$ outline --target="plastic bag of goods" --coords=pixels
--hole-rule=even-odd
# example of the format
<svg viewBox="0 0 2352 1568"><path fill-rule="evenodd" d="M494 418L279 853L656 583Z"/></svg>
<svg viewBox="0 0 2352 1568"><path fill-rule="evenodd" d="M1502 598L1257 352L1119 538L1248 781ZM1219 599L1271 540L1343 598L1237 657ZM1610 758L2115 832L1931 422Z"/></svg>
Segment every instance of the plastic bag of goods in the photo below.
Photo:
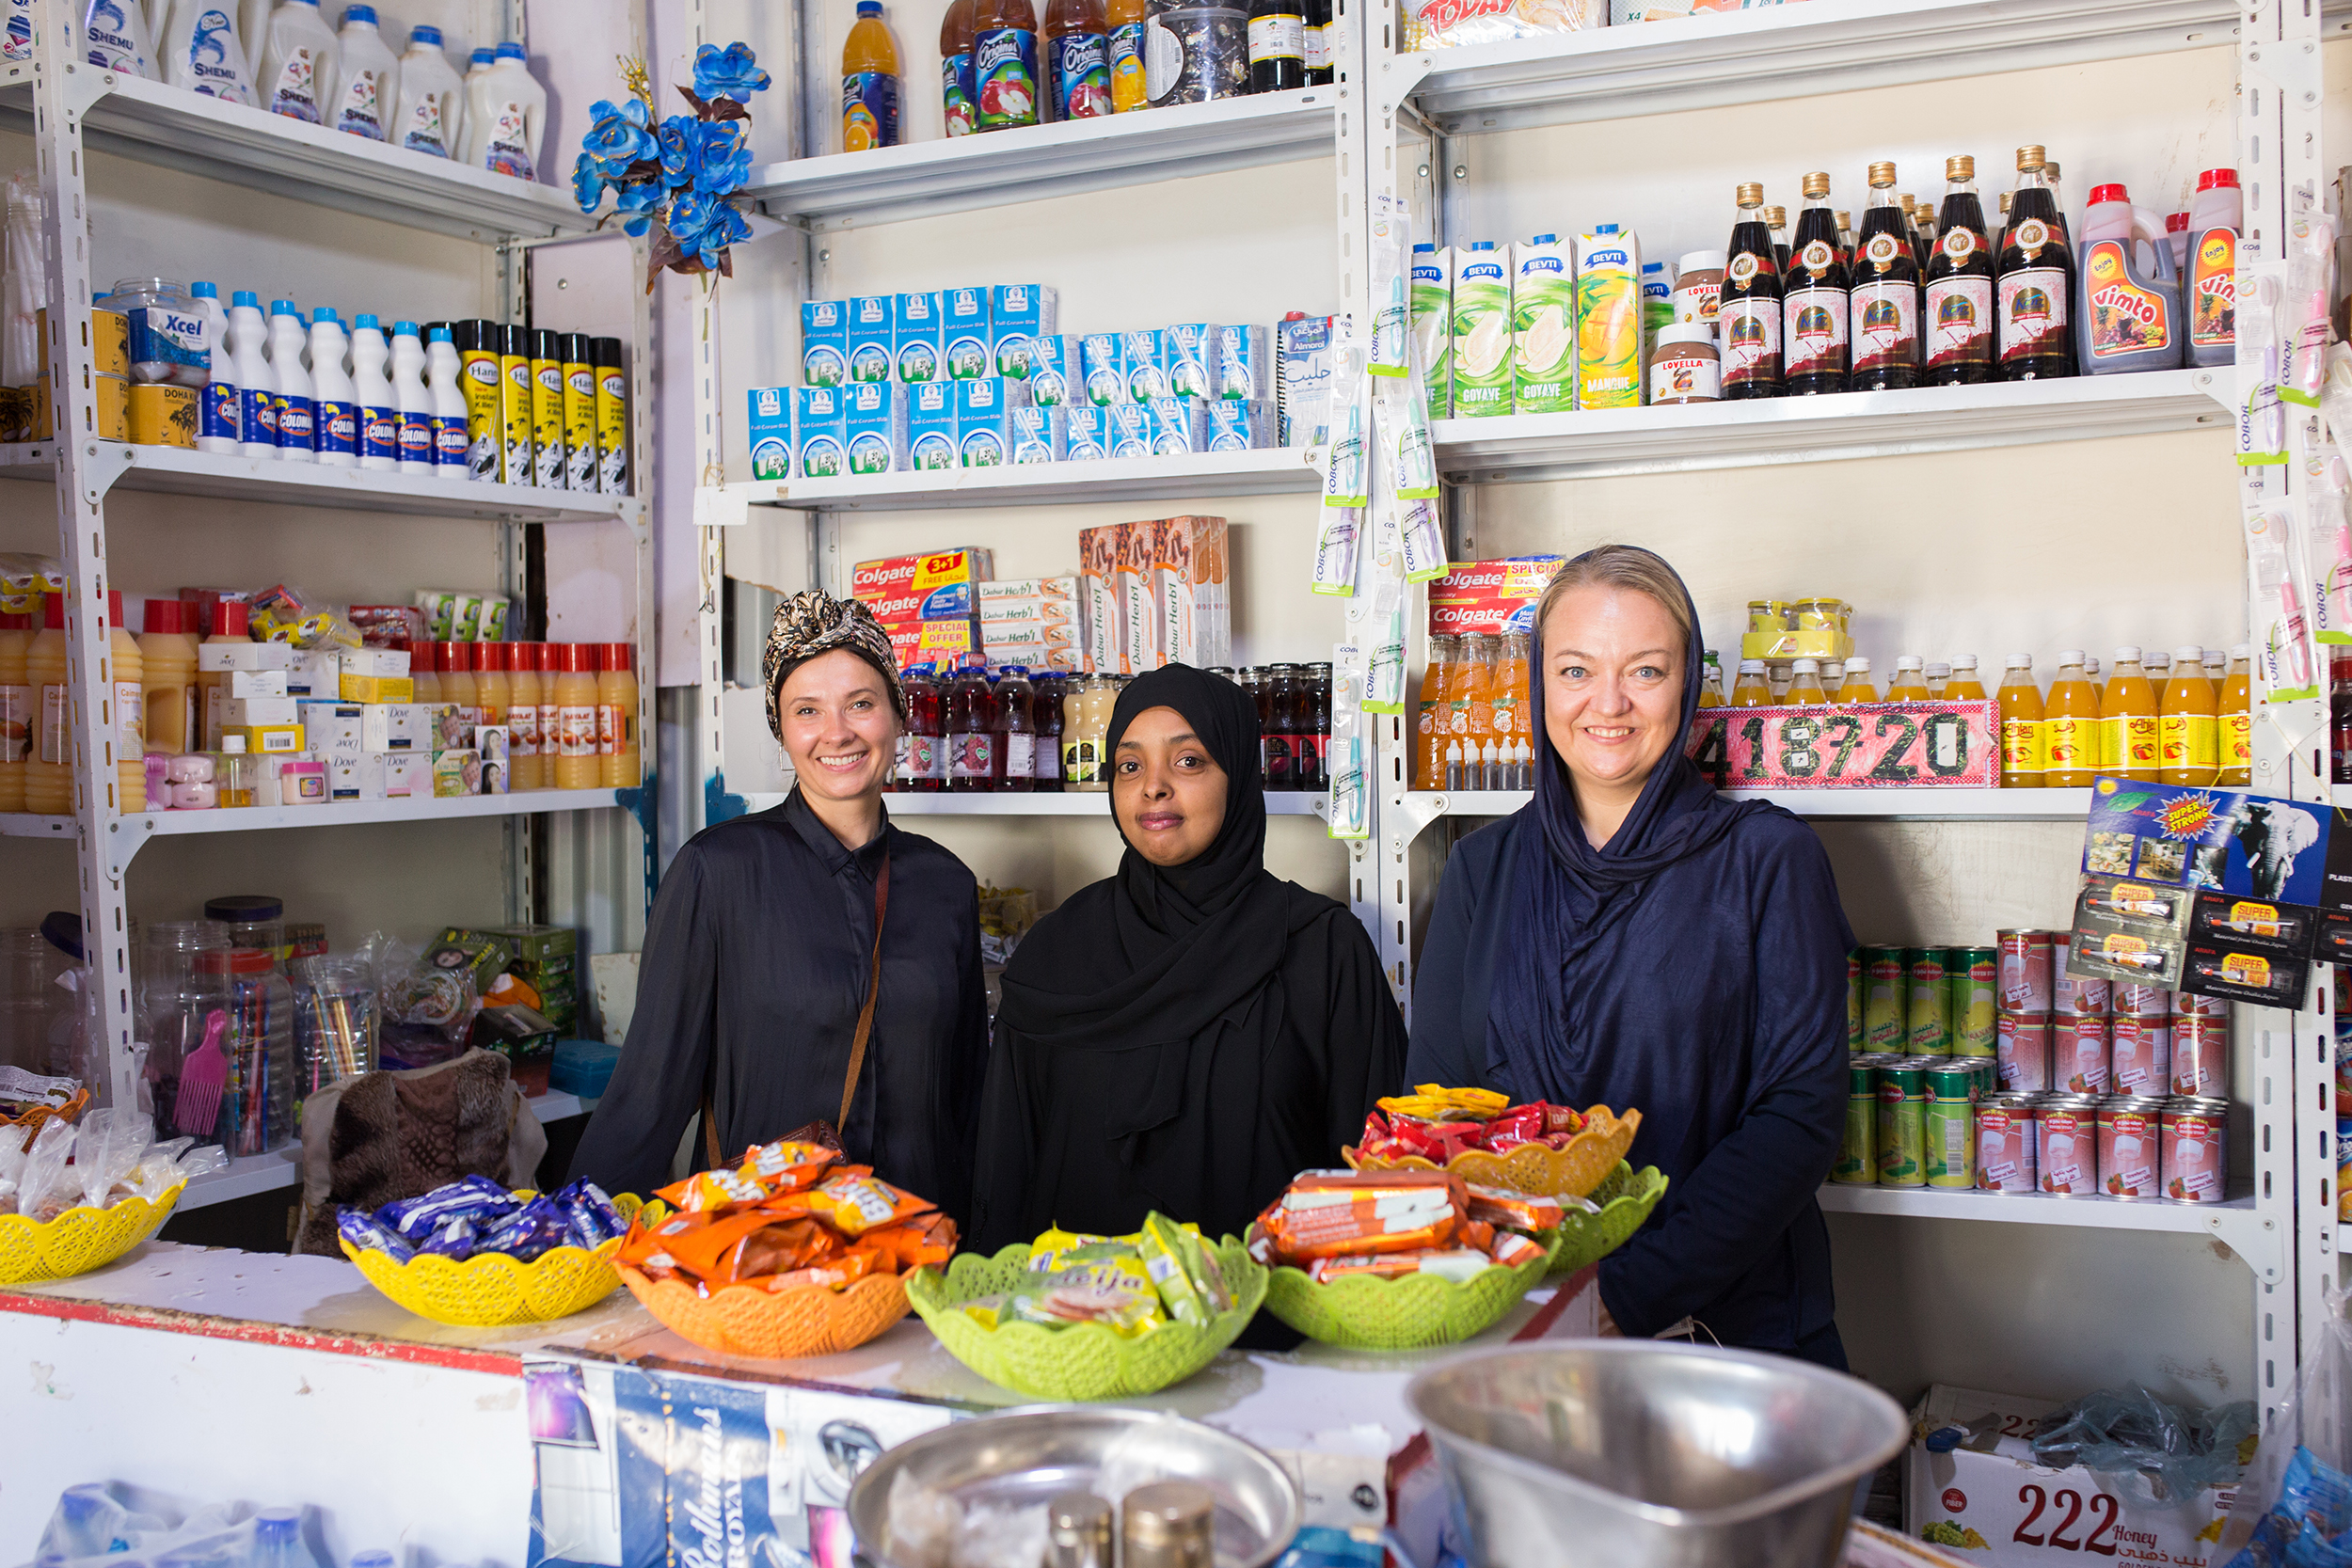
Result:
<svg viewBox="0 0 2352 1568"><path fill-rule="evenodd" d="M1406 8L1407 50L1419 50L1477 45L1578 31L1609 24L1608 0L1409 0Z"/></svg>

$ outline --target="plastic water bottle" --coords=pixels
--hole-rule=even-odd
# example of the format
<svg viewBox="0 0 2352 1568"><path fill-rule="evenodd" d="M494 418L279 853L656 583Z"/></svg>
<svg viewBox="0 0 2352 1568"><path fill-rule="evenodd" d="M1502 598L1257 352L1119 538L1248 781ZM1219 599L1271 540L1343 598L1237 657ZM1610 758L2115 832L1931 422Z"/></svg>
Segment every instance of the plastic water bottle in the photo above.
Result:
<svg viewBox="0 0 2352 1568"><path fill-rule="evenodd" d="M398 101L399 63L382 38L373 5L354 4L345 8L338 39L339 64L326 123L334 129L378 141L388 140L389 123Z"/></svg>
<svg viewBox="0 0 2352 1568"><path fill-rule="evenodd" d="M261 108L312 124L324 123L326 99L338 73L337 37L319 14L318 0L284 0L271 15L264 41L260 45L263 65L256 85Z"/></svg>
<svg viewBox="0 0 2352 1568"><path fill-rule="evenodd" d="M83 13L84 48L87 63L119 74L153 79L156 75L153 54L144 10L137 0L89 0Z"/></svg>
<svg viewBox="0 0 2352 1568"><path fill-rule="evenodd" d="M392 386L397 422L397 467L401 472L413 476L430 476L434 469L433 403L423 379L427 355L415 322L396 322L391 344Z"/></svg>
<svg viewBox="0 0 2352 1568"><path fill-rule="evenodd" d="M255 101L245 49L240 40L231 0L182 0L162 26L160 50L163 78L167 84L230 103L249 105Z"/></svg>
<svg viewBox="0 0 2352 1568"><path fill-rule="evenodd" d="M234 456L242 451L242 405L237 371L230 345L229 320L218 301L216 284L200 280L190 285L193 311L202 319L210 365L209 379L201 393L198 450Z"/></svg>
<svg viewBox="0 0 2352 1568"><path fill-rule="evenodd" d="M317 461L324 467L358 467L359 432L357 388L343 362L349 350L349 341L335 310L322 307L315 314L310 332L310 374L314 388Z"/></svg>
<svg viewBox="0 0 2352 1568"><path fill-rule="evenodd" d="M460 362L450 329L437 326L433 328L426 350L430 383L433 467L437 477L472 480L468 403L460 383Z"/></svg>
<svg viewBox="0 0 2352 1568"><path fill-rule="evenodd" d="M361 314L355 321L351 343L352 377L358 411L359 467L364 469L392 472L399 465L401 418L388 369L390 350L374 314Z"/></svg>
<svg viewBox="0 0 2352 1568"><path fill-rule="evenodd" d="M308 331L306 319L291 301L279 300L271 303L269 350L273 407L277 417L278 449L280 460L307 463L317 461L313 384L302 362Z"/></svg>
<svg viewBox="0 0 2352 1568"><path fill-rule="evenodd" d="M251 1568L318 1568L318 1563L302 1540L300 1511L292 1508L273 1508L261 1510L254 1517Z"/></svg>
<svg viewBox="0 0 2352 1568"><path fill-rule="evenodd" d="M239 393L239 431L242 454L248 457L276 457L278 449L276 411L272 399L273 385L266 356L267 325L254 291L236 291L228 316L228 338L231 366L230 374Z"/></svg>
<svg viewBox="0 0 2352 1568"><path fill-rule="evenodd" d="M419 25L411 29L408 49L400 61L400 93L391 133L394 144L409 150L445 158L453 157L463 148L464 84L443 52L443 35L437 26Z"/></svg>

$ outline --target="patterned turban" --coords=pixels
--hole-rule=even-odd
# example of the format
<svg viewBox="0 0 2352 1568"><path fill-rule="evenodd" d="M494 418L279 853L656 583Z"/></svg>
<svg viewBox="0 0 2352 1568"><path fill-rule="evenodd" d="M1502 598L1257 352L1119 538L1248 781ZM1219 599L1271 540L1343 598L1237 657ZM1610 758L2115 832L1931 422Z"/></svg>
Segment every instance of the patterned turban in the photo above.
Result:
<svg viewBox="0 0 2352 1568"><path fill-rule="evenodd" d="M906 708L891 645L881 625L864 602L838 599L811 589L789 596L776 608L762 657L767 717L771 732L781 744L779 689L789 671L813 657L837 649L848 649L872 665L884 680L895 711L903 724L906 721Z"/></svg>

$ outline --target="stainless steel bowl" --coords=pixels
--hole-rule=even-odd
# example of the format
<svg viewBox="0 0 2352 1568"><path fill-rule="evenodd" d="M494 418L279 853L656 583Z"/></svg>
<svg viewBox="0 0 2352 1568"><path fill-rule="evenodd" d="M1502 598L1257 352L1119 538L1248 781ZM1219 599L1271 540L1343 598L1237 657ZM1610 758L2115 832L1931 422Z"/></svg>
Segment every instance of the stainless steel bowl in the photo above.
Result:
<svg viewBox="0 0 2352 1568"><path fill-rule="evenodd" d="M1781 1356L1649 1341L1598 1340L1469 1354L1416 1377L1406 1396L1431 1436L1447 1481L1455 1528L1473 1568L1833 1568L1840 1556L1855 1482L1899 1451L1910 1435L1906 1416L1891 1399L1858 1379Z"/></svg>
<svg viewBox="0 0 2352 1568"><path fill-rule="evenodd" d="M910 1568L889 1549L889 1491L899 1474L965 1504L1036 1505L1067 1489L1090 1489L1110 1465L1136 1483L1184 1479L1202 1483L1216 1498L1216 1546L1217 1568L1265 1568L1288 1544L1301 1524L1301 1499L1293 1479L1276 1461L1253 1445L1216 1428L1168 1414L1094 1405L1031 1406L954 1423L889 1449L859 1477L849 1497L849 1513L861 1559L876 1568Z"/></svg>

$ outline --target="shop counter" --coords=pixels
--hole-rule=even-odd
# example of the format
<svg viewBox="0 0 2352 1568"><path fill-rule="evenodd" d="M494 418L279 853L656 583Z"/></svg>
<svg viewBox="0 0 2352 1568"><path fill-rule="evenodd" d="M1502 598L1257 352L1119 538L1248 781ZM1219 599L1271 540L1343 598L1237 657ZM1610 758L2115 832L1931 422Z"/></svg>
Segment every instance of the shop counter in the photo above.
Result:
<svg viewBox="0 0 2352 1568"><path fill-rule="evenodd" d="M0 1427L24 1435L0 1479L0 1562L30 1560L48 1508L65 1485L104 1479L154 1488L184 1504L214 1500L314 1505L336 1560L376 1544L517 1568L531 1559L534 1517L580 1560L621 1561L620 1519L628 1484L612 1449L633 1404L723 1406L747 1418L767 1442L767 1508L795 1546L817 1519L812 1561L831 1568L823 1540L855 1471L879 1449L967 1415L1029 1402L964 1369L913 1315L853 1353L773 1362L720 1355L688 1343L657 1323L625 1291L559 1323L498 1329L450 1328L414 1316L373 1291L348 1261L152 1243L114 1265L70 1280L0 1290ZM1185 1384L1131 1402L1225 1427L1277 1454L1301 1482L1310 1525L1396 1524L1426 1562L1442 1506L1433 1465L1403 1397L1412 1374L1455 1350L1373 1354L1309 1344L1287 1354L1230 1351ZM1472 1345L1595 1333L1597 1299L1592 1268L1535 1291Z"/></svg>

